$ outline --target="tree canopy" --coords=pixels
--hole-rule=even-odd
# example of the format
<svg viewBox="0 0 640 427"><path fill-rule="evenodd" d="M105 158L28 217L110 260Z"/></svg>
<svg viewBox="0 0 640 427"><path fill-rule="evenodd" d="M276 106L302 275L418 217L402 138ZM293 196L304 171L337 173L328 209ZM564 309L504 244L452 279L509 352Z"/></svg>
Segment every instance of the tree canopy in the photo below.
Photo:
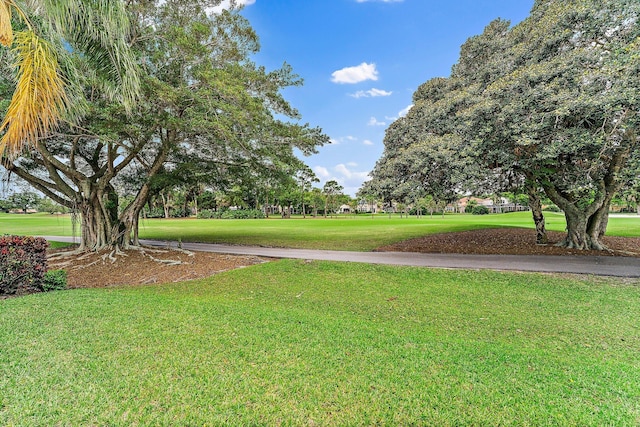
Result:
<svg viewBox="0 0 640 427"><path fill-rule="evenodd" d="M444 175L434 175L434 171L441 169L437 162L425 162L420 175L428 178L430 187L443 186L452 190L463 189L469 178L451 180L464 166L481 165L496 181L515 179L544 190L547 196L566 213L568 232L564 245L581 249L601 249L600 238L605 232L611 198L624 182L623 175L638 155L638 121L640 82L640 3L632 0L537 0L528 18L514 27L502 19L490 23L482 34L471 38L462 46L460 56L449 77L432 79L421 86L414 95L414 106L406 117L399 120L387 131L384 154L373 173L375 180L393 178L399 184L409 175L384 174L385 169L397 163L416 164L410 160L418 148L425 145L448 156L453 170ZM440 149L443 138L459 142L455 150ZM409 180L415 186L419 180Z"/></svg>
<svg viewBox="0 0 640 427"><path fill-rule="evenodd" d="M10 99L0 127L0 155L15 159L28 146L33 149L39 139L46 137L56 130L61 121L76 123L85 110L81 74L89 70L104 94L128 107L132 105L138 93L139 85L137 65L128 44L129 19L122 1L39 0L20 2L13 0L0 0L0 44L9 49L0 51L0 66L5 76L10 76L11 95L3 99Z"/></svg>
<svg viewBox="0 0 640 427"><path fill-rule="evenodd" d="M140 68L140 100L129 109L112 99L92 73L83 74L83 91L89 112L76 124L64 126L55 135L38 140L35 151L14 161L4 160L5 167L60 204L78 210L82 218L82 244L85 249L98 249L107 245L126 247L132 234L136 244L137 218L149 197L169 183L190 181L203 183L224 182L231 187L243 178L252 179L285 169L293 175L303 164L293 153L295 147L306 155L328 140L320 129L297 123L300 115L279 93L283 87L300 85L302 81L286 63L279 70L267 71L249 59L259 48L257 37L246 19L232 9L210 16L205 7L221 3L192 0L127 1L127 11L132 19L129 41ZM117 186L127 184L131 196L125 206L121 206ZM73 60L83 61L81 55Z"/></svg>

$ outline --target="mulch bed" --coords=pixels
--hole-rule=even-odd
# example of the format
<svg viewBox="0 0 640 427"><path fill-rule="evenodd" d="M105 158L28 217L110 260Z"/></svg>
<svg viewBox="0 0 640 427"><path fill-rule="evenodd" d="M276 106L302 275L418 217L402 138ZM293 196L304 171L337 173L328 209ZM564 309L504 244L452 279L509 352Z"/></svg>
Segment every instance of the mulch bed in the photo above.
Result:
<svg viewBox="0 0 640 427"><path fill-rule="evenodd" d="M535 230L516 228L500 228L498 229L487 229L459 232L436 234L408 240L379 248L378 251L388 251L434 253L481 254L528 255L574 255L597 256L617 256L640 257L640 238L614 237L606 236L601 240L610 250L602 251L582 251L554 246L558 242L563 240L566 234L561 232L547 232L550 242L546 245L537 245Z"/></svg>

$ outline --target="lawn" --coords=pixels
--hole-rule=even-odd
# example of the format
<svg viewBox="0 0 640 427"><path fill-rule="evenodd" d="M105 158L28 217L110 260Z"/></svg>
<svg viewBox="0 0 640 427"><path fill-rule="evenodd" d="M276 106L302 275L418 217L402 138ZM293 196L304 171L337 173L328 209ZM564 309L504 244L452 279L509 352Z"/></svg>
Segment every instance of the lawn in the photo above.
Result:
<svg viewBox="0 0 640 427"><path fill-rule="evenodd" d="M150 286L62 291L0 301L0 425L30 426L79 425L525 425L640 425L640 283L609 279L564 277L538 274L451 271L341 263L284 260L220 274L200 281Z"/></svg>
<svg viewBox="0 0 640 427"><path fill-rule="evenodd" d="M287 219L273 218L261 220L167 219L152 219L140 221L140 238L213 243L221 243L318 249L366 251L402 240L435 233L493 227L515 227L534 228L529 212L493 215L452 215L417 218L401 218L397 216L378 215L373 218L369 215L345 216L331 219L315 218L299 218ZM16 215L0 214L0 232L5 233L71 236L73 229L69 217L43 214L29 215ZM612 217L609 223L608 234L617 236L640 237L640 217ZM547 229L563 231L565 227L564 215L556 213L546 213Z"/></svg>

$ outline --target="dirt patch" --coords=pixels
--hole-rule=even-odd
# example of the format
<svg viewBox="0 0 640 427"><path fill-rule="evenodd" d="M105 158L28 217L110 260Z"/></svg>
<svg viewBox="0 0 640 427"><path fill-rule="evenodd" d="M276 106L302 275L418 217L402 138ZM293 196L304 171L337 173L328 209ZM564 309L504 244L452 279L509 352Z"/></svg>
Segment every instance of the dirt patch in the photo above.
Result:
<svg viewBox="0 0 640 427"><path fill-rule="evenodd" d="M610 249L606 251L584 251L562 248L554 245L563 239L566 234L561 232L547 232L550 242L546 245L536 245L535 240L535 231L530 229L512 228L501 228L499 229L487 229L459 232L436 234L408 240L379 248L376 251L388 251L434 253L481 254L538 255L574 255L597 256L623 256L640 257L640 238L633 238L605 236L602 241Z"/></svg>
<svg viewBox="0 0 640 427"><path fill-rule="evenodd" d="M221 272L266 262L270 259L264 257L231 255L201 252L190 252L167 249L168 250L147 249L143 250L129 250L122 254L113 254L109 252L81 254L59 259L49 260L49 269L62 269L67 270L68 288L104 287L128 284L132 285L177 282L208 277Z"/></svg>

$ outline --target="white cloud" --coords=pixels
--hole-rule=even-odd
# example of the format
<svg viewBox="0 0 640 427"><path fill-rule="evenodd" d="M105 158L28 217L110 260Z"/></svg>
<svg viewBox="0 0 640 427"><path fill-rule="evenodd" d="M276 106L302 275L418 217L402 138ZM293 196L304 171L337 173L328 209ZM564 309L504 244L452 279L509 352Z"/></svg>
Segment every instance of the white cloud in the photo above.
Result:
<svg viewBox="0 0 640 427"><path fill-rule="evenodd" d="M220 13L222 10L230 8L231 2L230 0L223 0L218 6L207 8L207 12L212 13ZM235 0L236 6L246 6L254 4L256 0Z"/></svg>
<svg viewBox="0 0 640 427"><path fill-rule="evenodd" d="M344 193L354 196L365 181L371 179L368 172L363 172L352 170L355 166L351 166L351 164L338 164L333 169L336 175L333 179L336 179L340 185L344 186Z"/></svg>
<svg viewBox="0 0 640 427"><path fill-rule="evenodd" d="M330 144L333 145L339 145L343 143L353 142L358 141L358 138L357 138L353 136L349 135L347 136L343 136L336 139L337 138L331 138L330 140Z"/></svg>
<svg viewBox="0 0 640 427"><path fill-rule="evenodd" d="M320 166L315 166L313 169L317 176L322 179L326 179L331 176L327 168Z"/></svg>
<svg viewBox="0 0 640 427"><path fill-rule="evenodd" d="M352 172L343 164L338 164L340 165L335 166L334 170L345 177L349 178L352 176Z"/></svg>
<svg viewBox="0 0 640 427"><path fill-rule="evenodd" d="M406 109L401 110L398 114L399 117L403 117L407 115L410 110L413 106L413 104L410 105L405 108Z"/></svg>
<svg viewBox="0 0 640 427"><path fill-rule="evenodd" d="M349 95L351 96L358 99L358 98L367 97L384 97L392 95L393 92L386 91L379 89L373 88L367 91L359 91Z"/></svg>
<svg viewBox="0 0 640 427"><path fill-rule="evenodd" d="M354 197L357 192L361 187L363 182L370 180L369 172L365 172L357 171L358 164L354 162L349 162L345 164L339 164L330 168L322 166L316 166L312 168L321 181L317 186L320 188L329 180L334 180L344 187L343 193Z"/></svg>
<svg viewBox="0 0 640 427"><path fill-rule="evenodd" d="M218 6L210 7L206 8L207 13L212 14L218 14L223 10L231 8L231 0L222 0ZM248 6L254 4L256 0L235 0L236 7L241 7ZM157 3L160 7L166 3L166 0L161 0Z"/></svg>
<svg viewBox="0 0 640 427"><path fill-rule="evenodd" d="M364 140L363 143L363 145L370 146L374 145L374 143L372 141L368 140Z"/></svg>
<svg viewBox="0 0 640 427"><path fill-rule="evenodd" d="M413 104L412 104L403 109L404 110L399 111L395 117L391 117L387 116L385 118L390 121L394 121L402 117L406 116L413 106Z"/></svg>
<svg viewBox="0 0 640 427"><path fill-rule="evenodd" d="M377 120L375 117L371 117L368 123L368 126L385 126L386 124L386 122L382 122Z"/></svg>
<svg viewBox="0 0 640 427"><path fill-rule="evenodd" d="M338 164L333 168L336 173L341 176L340 180L344 182L349 183L348 181L354 180L360 182L366 179L368 172L361 172L351 171L347 165L343 164Z"/></svg>
<svg viewBox="0 0 640 427"><path fill-rule="evenodd" d="M340 84L354 84L369 80L378 81L378 72L375 64L369 64L364 62L357 66L343 68L332 73L332 82Z"/></svg>

